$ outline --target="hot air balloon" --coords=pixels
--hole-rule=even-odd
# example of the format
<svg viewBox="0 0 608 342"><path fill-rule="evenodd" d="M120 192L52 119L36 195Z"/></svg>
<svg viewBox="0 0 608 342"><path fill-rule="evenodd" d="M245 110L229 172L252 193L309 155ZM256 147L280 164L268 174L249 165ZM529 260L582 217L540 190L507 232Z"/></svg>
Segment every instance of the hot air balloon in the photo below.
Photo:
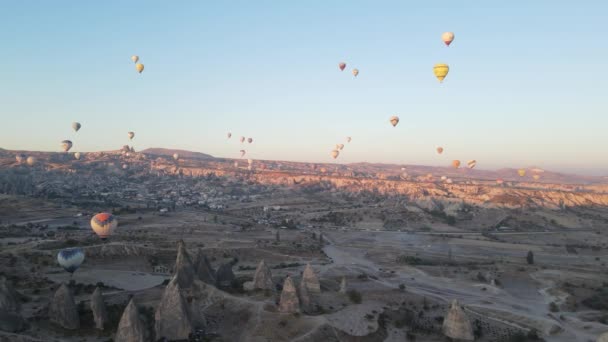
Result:
<svg viewBox="0 0 608 342"><path fill-rule="evenodd" d="M26 161L29 166L34 166L36 164L37 160L35 157L31 156L29 156Z"/></svg>
<svg viewBox="0 0 608 342"><path fill-rule="evenodd" d="M348 137L347 138L347 143L350 143L352 139L350 136Z"/></svg>
<svg viewBox="0 0 608 342"><path fill-rule="evenodd" d="M78 122L73 122L72 125L73 130L76 132L78 132L81 127L81 124Z"/></svg>
<svg viewBox="0 0 608 342"><path fill-rule="evenodd" d="M243 143L244 143L244 142L246 138L243 136L240 137L240 142Z"/></svg>
<svg viewBox="0 0 608 342"><path fill-rule="evenodd" d="M80 152L76 152L75 154L74 152L74 157L76 160L80 160L81 157L81 153Z"/></svg>
<svg viewBox="0 0 608 342"><path fill-rule="evenodd" d="M336 148L336 150L332 150L331 153L332 158L335 159L339 156L339 152Z"/></svg>
<svg viewBox="0 0 608 342"><path fill-rule="evenodd" d="M244 150L240 150L241 157L243 157L246 153L246 151Z"/></svg>
<svg viewBox="0 0 608 342"><path fill-rule="evenodd" d="M251 165L253 164L253 160L252 159L248 159L248 164Z"/></svg>
<svg viewBox="0 0 608 342"><path fill-rule="evenodd" d="M536 174L534 175L533 176L534 181L535 180L539 180L540 179L540 175Z"/></svg>
<svg viewBox="0 0 608 342"><path fill-rule="evenodd" d="M253 139L252 138L248 138L247 141L249 144L253 142Z"/></svg>
<svg viewBox="0 0 608 342"><path fill-rule="evenodd" d="M433 71L435 75L440 82L443 82L449 71L449 66L446 64L439 63L434 65Z"/></svg>
<svg viewBox="0 0 608 342"><path fill-rule="evenodd" d="M524 177L526 174L526 170L524 169L520 169L518 170L518 174L520 177Z"/></svg>
<svg viewBox="0 0 608 342"><path fill-rule="evenodd" d="M134 138L135 134L134 132L128 132L128 138L131 140Z"/></svg>
<svg viewBox="0 0 608 342"><path fill-rule="evenodd" d="M342 62L340 63L339 64L339 68L342 72L345 68L346 66L346 63Z"/></svg>
<svg viewBox="0 0 608 342"><path fill-rule="evenodd" d="M60 266L64 268L68 272L72 274L78 269L83 262L85 257L84 251L80 248L68 248L60 251L57 255L57 260Z"/></svg>
<svg viewBox="0 0 608 342"><path fill-rule="evenodd" d="M137 55L133 55L132 57L131 55L131 61L132 59L133 63L137 63L139 61L139 57Z"/></svg>
<svg viewBox="0 0 608 342"><path fill-rule="evenodd" d="M476 165L476 160L469 160L467 163L467 165L469 169L473 169Z"/></svg>
<svg viewBox="0 0 608 342"><path fill-rule="evenodd" d="M397 127L396 126L399 122L399 117L397 116L392 116L389 120L393 127Z"/></svg>
<svg viewBox="0 0 608 342"><path fill-rule="evenodd" d="M444 150L444 148L442 147L437 147L436 150L437 154L442 154Z"/></svg>
<svg viewBox="0 0 608 342"><path fill-rule="evenodd" d="M23 154L17 154L15 157L18 164L21 164L26 161L26 156Z"/></svg>
<svg viewBox="0 0 608 342"><path fill-rule="evenodd" d="M135 65L137 72L141 74L142 73L144 69L144 65L140 63L138 63Z"/></svg>
<svg viewBox="0 0 608 342"><path fill-rule="evenodd" d="M99 213L94 216L91 220L91 226L93 230L100 238L104 240L108 238L113 232L117 228L118 222L112 214L106 213Z"/></svg>
<svg viewBox="0 0 608 342"><path fill-rule="evenodd" d="M61 148L62 148L64 152L68 152L72 147L73 145L71 141L69 140L65 140L61 142Z"/></svg>
<svg viewBox="0 0 608 342"><path fill-rule="evenodd" d="M356 78L358 76L359 72L359 70L358 69L354 69L353 68L352 73Z"/></svg>
<svg viewBox="0 0 608 342"><path fill-rule="evenodd" d="M180 155L178 153L174 153L173 155L173 159L177 161L178 159L179 161Z"/></svg>
<svg viewBox="0 0 608 342"><path fill-rule="evenodd" d="M454 39L454 33L450 32L444 32L441 37L444 43L448 46L451 44Z"/></svg>
<svg viewBox="0 0 608 342"><path fill-rule="evenodd" d="M442 181L446 181L447 179L447 177L445 176L441 176L441 178L440 178Z"/></svg>
<svg viewBox="0 0 608 342"><path fill-rule="evenodd" d="M497 179L496 182L496 184L501 185L504 183L503 179Z"/></svg>
<svg viewBox="0 0 608 342"><path fill-rule="evenodd" d="M239 166L237 161L235 161L233 165L234 165L235 168L239 168L237 167Z"/></svg>
<svg viewBox="0 0 608 342"><path fill-rule="evenodd" d="M227 138L230 139L232 135L229 131L227 134Z"/></svg>
<svg viewBox="0 0 608 342"><path fill-rule="evenodd" d="M453 183L453 180L450 178L449 177L446 181L446 183L451 184Z"/></svg>
<svg viewBox="0 0 608 342"><path fill-rule="evenodd" d="M338 144L337 146L339 150L343 150L344 146L344 144Z"/></svg>
<svg viewBox="0 0 608 342"><path fill-rule="evenodd" d="M461 162L458 160L453 160L452 162L452 166L457 169L460 167Z"/></svg>

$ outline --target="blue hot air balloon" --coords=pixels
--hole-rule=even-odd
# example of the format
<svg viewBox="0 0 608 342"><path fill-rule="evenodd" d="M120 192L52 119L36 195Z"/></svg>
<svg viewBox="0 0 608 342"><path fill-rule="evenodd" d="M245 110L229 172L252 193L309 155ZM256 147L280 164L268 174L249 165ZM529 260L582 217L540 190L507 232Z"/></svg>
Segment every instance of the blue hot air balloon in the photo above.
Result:
<svg viewBox="0 0 608 342"><path fill-rule="evenodd" d="M66 271L72 273L76 271L80 266L83 262L85 257L84 251L80 248L68 248L62 250L58 253L57 258L59 265L63 267Z"/></svg>

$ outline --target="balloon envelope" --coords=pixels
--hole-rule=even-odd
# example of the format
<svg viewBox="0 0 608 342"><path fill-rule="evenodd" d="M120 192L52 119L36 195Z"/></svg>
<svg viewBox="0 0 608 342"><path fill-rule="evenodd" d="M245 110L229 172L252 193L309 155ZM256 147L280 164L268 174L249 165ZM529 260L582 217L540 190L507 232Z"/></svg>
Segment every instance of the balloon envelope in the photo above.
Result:
<svg viewBox="0 0 608 342"><path fill-rule="evenodd" d="M253 141L253 139L251 138L249 138L247 139L248 143L252 143Z"/></svg>
<svg viewBox="0 0 608 342"><path fill-rule="evenodd" d="M37 160L35 157L31 156L29 157L28 157L26 161L29 166L32 166L36 164Z"/></svg>
<svg viewBox="0 0 608 342"><path fill-rule="evenodd" d="M440 82L443 82L449 71L449 66L446 64L439 63L434 66L433 71L435 75Z"/></svg>
<svg viewBox="0 0 608 342"><path fill-rule="evenodd" d="M72 125L73 130L77 132L81 128L81 124L77 122L73 122Z"/></svg>
<svg viewBox="0 0 608 342"><path fill-rule="evenodd" d="M518 174L520 177L524 177L526 174L526 170L524 169L520 169L518 170Z"/></svg>
<svg viewBox="0 0 608 342"><path fill-rule="evenodd" d="M174 153L173 155L173 159L176 160L177 160L181 157L180 156L178 153Z"/></svg>
<svg viewBox="0 0 608 342"><path fill-rule="evenodd" d="M339 151L337 150L332 150L331 153L332 158L335 159L339 156Z"/></svg>
<svg viewBox="0 0 608 342"><path fill-rule="evenodd" d="M137 63L135 66L138 73L142 73L144 69L144 65L140 63Z"/></svg>
<svg viewBox="0 0 608 342"><path fill-rule="evenodd" d="M469 169L473 169L476 165L476 160L471 160L467 162L467 165Z"/></svg>
<svg viewBox="0 0 608 342"><path fill-rule="evenodd" d="M354 69L353 68L352 73L356 78L358 76L359 72L359 70L358 69Z"/></svg>
<svg viewBox="0 0 608 342"><path fill-rule="evenodd" d="M15 156L17 163L19 163L20 164L26 161L26 156L23 154L18 154Z"/></svg>
<svg viewBox="0 0 608 342"><path fill-rule="evenodd" d="M99 213L92 218L90 223L93 230L101 239L105 239L109 237L114 231L117 227L118 223L117 219L111 214L107 213Z"/></svg>
<svg viewBox="0 0 608 342"><path fill-rule="evenodd" d="M342 72L345 68L346 66L346 63L342 62L340 63L339 64L339 68Z"/></svg>
<svg viewBox="0 0 608 342"><path fill-rule="evenodd" d="M458 160L453 160L452 162L452 166L455 168L459 168L461 164L462 163Z"/></svg>
<svg viewBox="0 0 608 342"><path fill-rule="evenodd" d="M454 33L452 32L444 32L441 37L444 43L448 46L451 44L454 39Z"/></svg>
<svg viewBox="0 0 608 342"><path fill-rule="evenodd" d="M79 152L78 152L74 153L74 155L75 159L79 160L81 157L81 153Z"/></svg>
<svg viewBox="0 0 608 342"><path fill-rule="evenodd" d="M436 148L437 154L442 154L444 150L443 147L438 147Z"/></svg>
<svg viewBox="0 0 608 342"><path fill-rule="evenodd" d="M227 138L230 139L232 135L229 131L227 134Z"/></svg>
<svg viewBox="0 0 608 342"><path fill-rule="evenodd" d="M243 143L244 142L246 138L243 136L241 137L240 138L240 142Z"/></svg>
<svg viewBox="0 0 608 342"><path fill-rule="evenodd" d="M241 157L243 157L246 153L246 151L244 150L240 150Z"/></svg>
<svg viewBox="0 0 608 342"><path fill-rule="evenodd" d="M135 135L135 134L134 132L128 132L128 136L131 141L134 137Z"/></svg>
<svg viewBox="0 0 608 342"><path fill-rule="evenodd" d="M392 116L389 120L393 127L395 127L399 122L399 117L397 116Z"/></svg>
<svg viewBox="0 0 608 342"><path fill-rule="evenodd" d="M72 273L78 269L83 262L85 257L84 251L80 248L68 248L60 251L57 255L57 260L60 266L64 268L68 272Z"/></svg>
<svg viewBox="0 0 608 342"><path fill-rule="evenodd" d="M64 152L68 152L72 147L73 145L71 141L69 140L65 140L61 142L61 148L62 148Z"/></svg>
<svg viewBox="0 0 608 342"><path fill-rule="evenodd" d="M350 143L352 139L351 137L347 137L347 142Z"/></svg>
<svg viewBox="0 0 608 342"><path fill-rule="evenodd" d="M133 55L132 57L131 55L131 60L135 63L137 63L139 61L139 57L137 55Z"/></svg>

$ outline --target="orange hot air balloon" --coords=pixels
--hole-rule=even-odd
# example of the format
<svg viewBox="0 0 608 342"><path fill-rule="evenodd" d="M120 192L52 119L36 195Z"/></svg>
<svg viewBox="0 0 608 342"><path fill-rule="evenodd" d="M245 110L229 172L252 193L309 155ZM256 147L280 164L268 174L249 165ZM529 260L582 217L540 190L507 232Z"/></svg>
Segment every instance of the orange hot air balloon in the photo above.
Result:
<svg viewBox="0 0 608 342"><path fill-rule="evenodd" d="M340 71L343 71L346 67L346 63L342 62L340 64L339 62L339 67Z"/></svg>
<svg viewBox="0 0 608 342"><path fill-rule="evenodd" d="M111 214L107 213L99 213L92 218L90 223L93 230L101 239L107 239L114 231L117 227L118 223L117 219Z"/></svg>
<svg viewBox="0 0 608 342"><path fill-rule="evenodd" d="M444 148L442 147L437 147L436 150L437 154L442 154L444 150Z"/></svg>
<svg viewBox="0 0 608 342"><path fill-rule="evenodd" d="M457 169L460 167L461 163L459 160L453 160L452 162L452 166Z"/></svg>

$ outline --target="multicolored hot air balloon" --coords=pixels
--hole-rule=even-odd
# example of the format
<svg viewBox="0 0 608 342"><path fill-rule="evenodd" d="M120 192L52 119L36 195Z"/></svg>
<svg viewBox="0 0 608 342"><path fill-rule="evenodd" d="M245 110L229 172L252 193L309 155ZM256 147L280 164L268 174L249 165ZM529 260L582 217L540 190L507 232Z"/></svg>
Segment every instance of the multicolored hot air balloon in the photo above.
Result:
<svg viewBox="0 0 608 342"><path fill-rule="evenodd" d="M128 137L131 141L134 137L135 135L135 133L131 131L132 132L128 132Z"/></svg>
<svg viewBox="0 0 608 342"><path fill-rule="evenodd" d="M118 222L116 218L112 214L106 213L99 213L92 218L90 223L93 230L99 237L103 240L107 239L114 231L118 227Z"/></svg>
<svg viewBox="0 0 608 342"><path fill-rule="evenodd" d="M352 139L349 135L349 137L347 137L347 143L349 143L353 140Z"/></svg>
<svg viewBox="0 0 608 342"><path fill-rule="evenodd" d="M444 149L443 147L437 147L436 150L437 154L441 155L443 153Z"/></svg>
<svg viewBox="0 0 608 342"><path fill-rule="evenodd" d="M518 174L520 177L524 177L526 174L526 170L524 169L520 169L518 170Z"/></svg>
<svg viewBox="0 0 608 342"><path fill-rule="evenodd" d="M29 166L34 166L36 164L37 160L35 157L31 156L29 156L26 161Z"/></svg>
<svg viewBox="0 0 608 342"><path fill-rule="evenodd" d="M72 274L80 267L84 260L85 256L84 251L80 248L68 248L60 251L57 255L57 260L59 264L63 269Z"/></svg>
<svg viewBox="0 0 608 342"><path fill-rule="evenodd" d="M443 82L449 71L449 66L446 64L439 63L434 65L433 71L435 75L440 82Z"/></svg>
<svg viewBox="0 0 608 342"><path fill-rule="evenodd" d="M399 117L397 116L392 116L389 120L393 127L397 127L396 126L399 122Z"/></svg>
<svg viewBox="0 0 608 342"><path fill-rule="evenodd" d="M76 152L74 153L74 157L76 160L80 160L81 156L81 153L80 152Z"/></svg>
<svg viewBox="0 0 608 342"><path fill-rule="evenodd" d="M26 156L23 154L18 154L14 157L16 158L16 162L19 164L21 164L25 162L26 160Z"/></svg>
<svg viewBox="0 0 608 342"><path fill-rule="evenodd" d="M68 152L72 147L73 145L71 141L69 140L63 140L61 143L61 147L64 152Z"/></svg>
<svg viewBox="0 0 608 342"><path fill-rule="evenodd" d="M131 61L132 59L133 63L137 63L139 61L139 57L137 55L133 55L132 57L131 55Z"/></svg>
<svg viewBox="0 0 608 342"><path fill-rule="evenodd" d="M140 63L138 63L135 65L137 72L141 74L142 73L144 69L144 65Z"/></svg>
<svg viewBox="0 0 608 342"><path fill-rule="evenodd" d="M451 44L455 37L453 32L444 32L441 37L441 38L446 45L447 46L449 46Z"/></svg>
<svg viewBox="0 0 608 342"><path fill-rule="evenodd" d="M76 132L78 132L81 127L81 124L78 122L73 122L72 125L73 130Z"/></svg>
<svg viewBox="0 0 608 342"><path fill-rule="evenodd" d="M246 151L244 150L240 150L241 158L246 154Z"/></svg>
<svg viewBox="0 0 608 342"><path fill-rule="evenodd" d="M336 150L332 150L331 153L332 158L335 159L339 156L339 152L336 148Z"/></svg>
<svg viewBox="0 0 608 342"><path fill-rule="evenodd" d="M250 145L253 141L253 139L252 138L248 138L247 141Z"/></svg>
<svg viewBox="0 0 608 342"><path fill-rule="evenodd" d="M457 169L460 167L461 163L459 160L453 160L452 162L452 166Z"/></svg>
<svg viewBox="0 0 608 342"><path fill-rule="evenodd" d="M476 165L476 160L470 160L467 162L467 166L469 169L473 169Z"/></svg>
<svg viewBox="0 0 608 342"><path fill-rule="evenodd" d="M339 62L339 67L340 71L343 71L345 69L346 65L346 63L342 62L340 64Z"/></svg>
<svg viewBox="0 0 608 342"><path fill-rule="evenodd" d="M180 155L178 153L174 153L173 155L173 159L177 161L178 159L179 161Z"/></svg>
<svg viewBox="0 0 608 342"><path fill-rule="evenodd" d="M353 76L356 77L358 76L359 72L359 70L357 69L353 69L352 72Z"/></svg>

